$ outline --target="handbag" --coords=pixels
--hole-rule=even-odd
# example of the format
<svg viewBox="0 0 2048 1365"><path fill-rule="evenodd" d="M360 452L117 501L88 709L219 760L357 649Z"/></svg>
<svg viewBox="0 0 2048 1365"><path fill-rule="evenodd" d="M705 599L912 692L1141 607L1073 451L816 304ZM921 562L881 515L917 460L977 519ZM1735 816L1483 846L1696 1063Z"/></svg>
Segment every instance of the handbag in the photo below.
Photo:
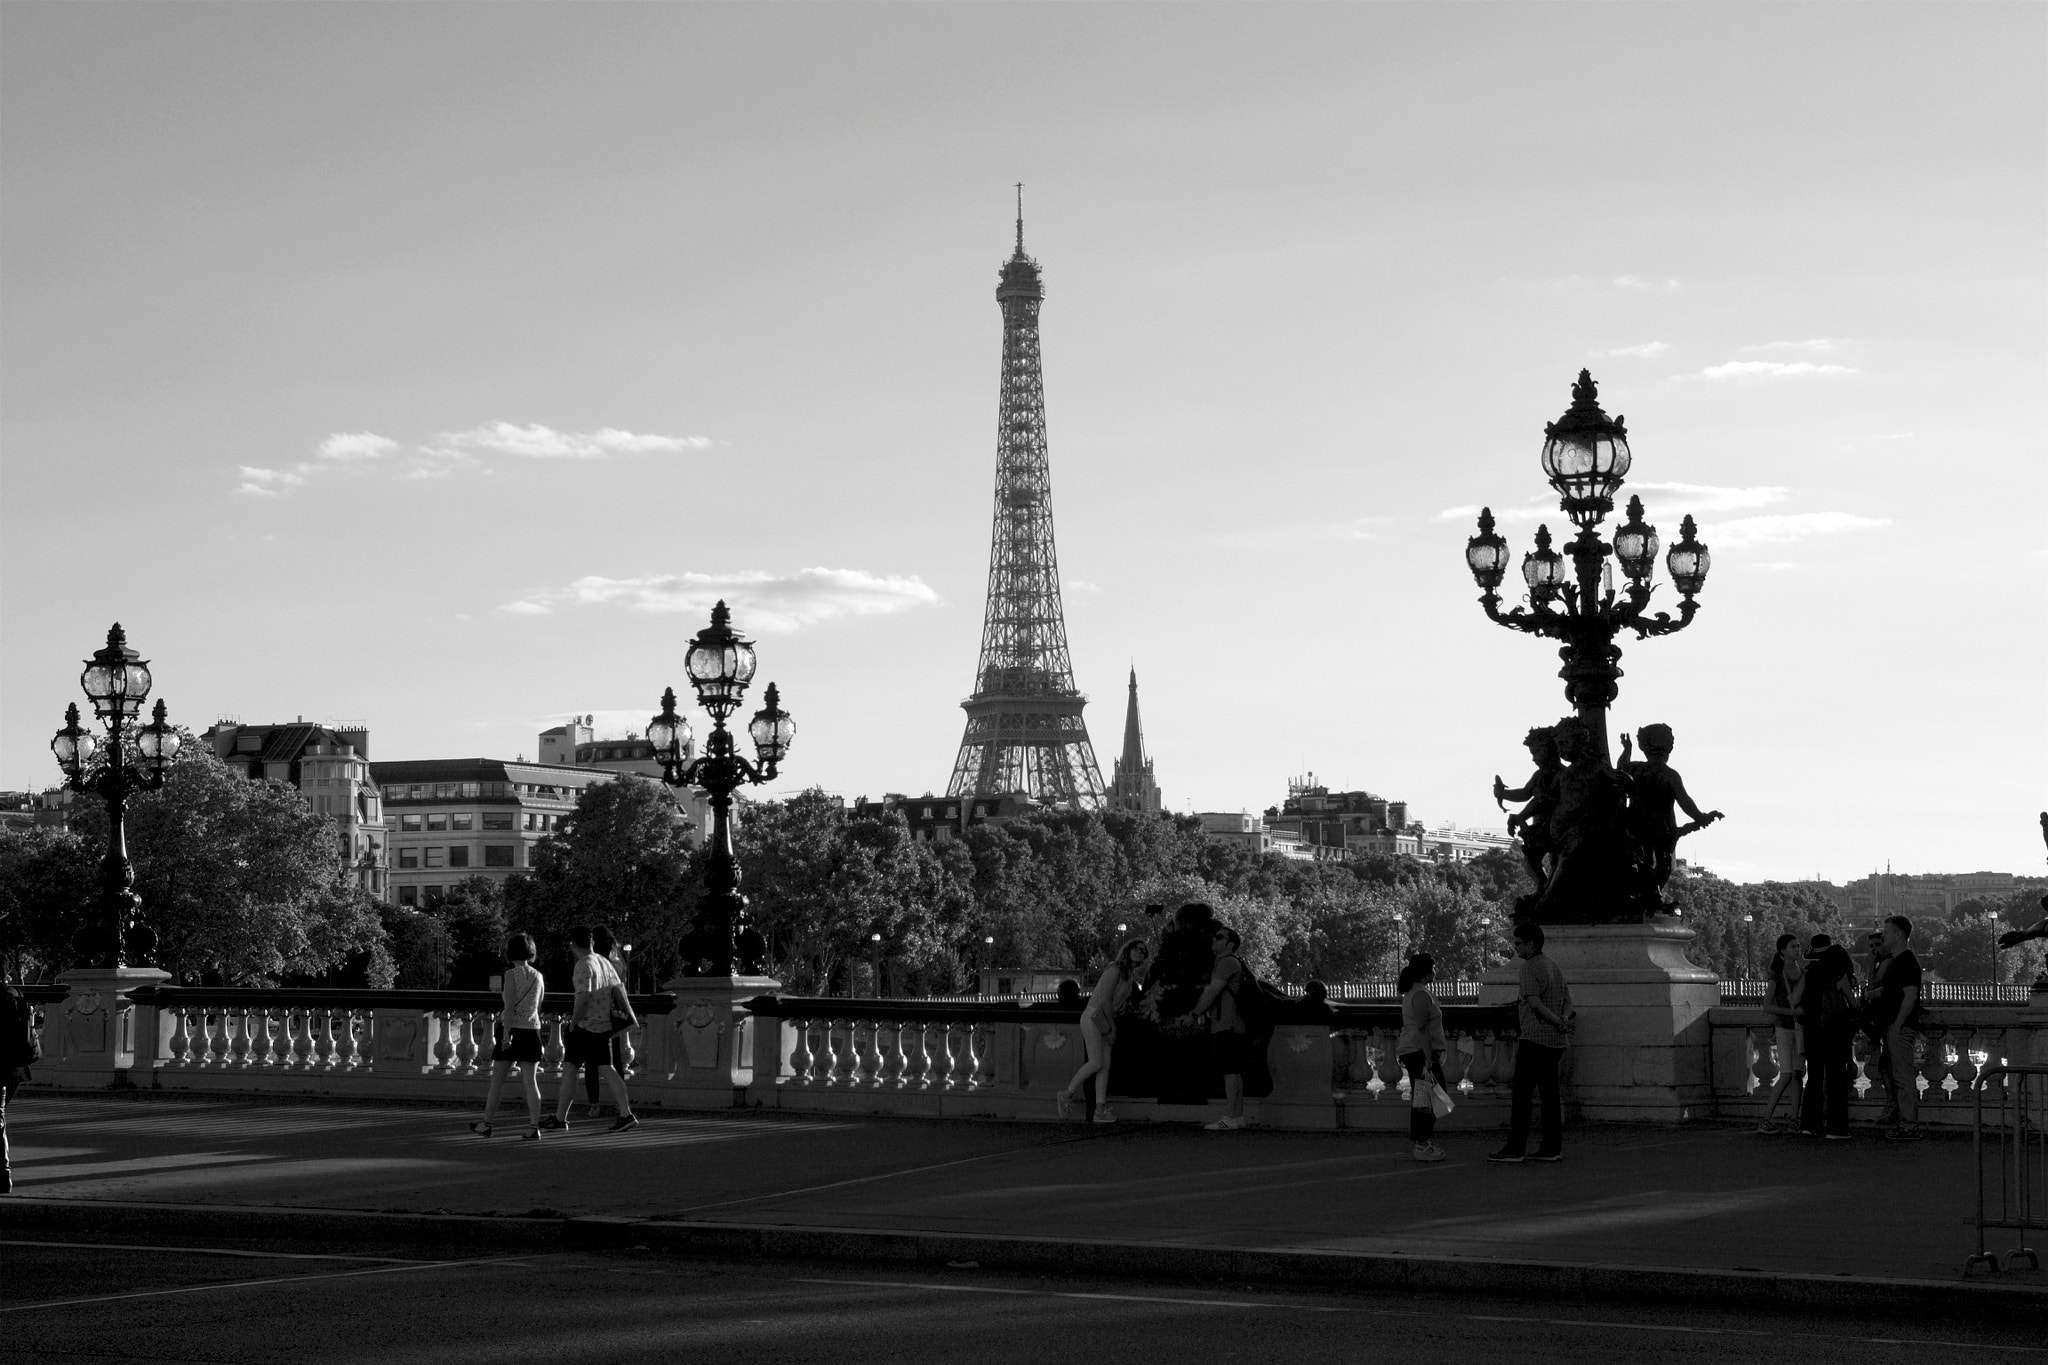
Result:
<svg viewBox="0 0 2048 1365"><path fill-rule="evenodd" d="M611 988L611 1001L608 1036L621 1034L636 1026L639 1021L633 1011L623 986L615 984Z"/></svg>
<svg viewBox="0 0 2048 1365"><path fill-rule="evenodd" d="M1446 1117L1453 1112L1455 1105L1444 1086L1430 1081L1429 1086L1429 1104L1437 1118Z"/></svg>

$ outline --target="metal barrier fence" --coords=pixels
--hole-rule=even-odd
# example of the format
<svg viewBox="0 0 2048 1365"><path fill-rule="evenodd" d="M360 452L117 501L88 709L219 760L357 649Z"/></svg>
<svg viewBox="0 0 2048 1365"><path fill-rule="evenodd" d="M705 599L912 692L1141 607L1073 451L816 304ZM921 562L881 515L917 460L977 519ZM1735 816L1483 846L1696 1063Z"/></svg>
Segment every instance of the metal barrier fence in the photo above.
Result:
<svg viewBox="0 0 2048 1365"><path fill-rule="evenodd" d="M2027 1244L2028 1233L2048 1231L2048 1065L1986 1067L1974 1084L1976 1102L1973 1143L1977 1167L1977 1251L1965 1261L1965 1275L1982 1264L1995 1273L2001 1268L1999 1255L1986 1250L1987 1229L2015 1230L2018 1244L2005 1253L2005 1269L2024 1257L2035 1271L2041 1267L2038 1252ZM1986 1096L1996 1105L1989 1132L1986 1125ZM1996 1173L1994 1178L1987 1172L1987 1155Z"/></svg>

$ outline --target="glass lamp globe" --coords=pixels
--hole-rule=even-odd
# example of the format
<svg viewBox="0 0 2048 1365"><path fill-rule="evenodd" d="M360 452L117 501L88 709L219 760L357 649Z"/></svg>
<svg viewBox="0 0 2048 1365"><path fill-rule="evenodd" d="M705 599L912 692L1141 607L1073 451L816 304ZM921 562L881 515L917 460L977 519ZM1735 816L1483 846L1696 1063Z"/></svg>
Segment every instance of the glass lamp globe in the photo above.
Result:
<svg viewBox="0 0 2048 1365"><path fill-rule="evenodd" d="M722 600L715 605L710 625L695 637L686 655L685 670L697 692L701 704L718 716L723 716L737 706L756 670L756 659L752 643L731 631L729 610Z"/></svg>
<svg viewBox="0 0 2048 1365"><path fill-rule="evenodd" d="M1681 523L1681 539L1668 551L1666 565L1674 584L1682 595L1689 598L1701 591L1712 561L1707 547L1697 540L1695 522L1688 514Z"/></svg>
<svg viewBox="0 0 2048 1365"><path fill-rule="evenodd" d="M106 646L92 656L81 675L81 686L93 704L97 715L103 719L131 719L138 714L152 684L152 678L147 661L126 644L124 629L117 623L110 628Z"/></svg>
<svg viewBox="0 0 2048 1365"><path fill-rule="evenodd" d="M756 713L749 724L749 734L756 748L758 758L763 767L772 767L780 763L786 755L794 737L793 719L779 707L779 690L771 681L764 695L765 707Z"/></svg>
<svg viewBox="0 0 2048 1365"><path fill-rule="evenodd" d="M1644 521L1640 498L1632 495L1628 504L1628 520L1614 533L1614 550L1624 572L1631 580L1640 583L1648 579L1654 568L1659 541L1655 528Z"/></svg>
<svg viewBox="0 0 2048 1365"><path fill-rule="evenodd" d="M1522 574L1534 601L1541 603L1550 600L1564 583L1563 556L1552 548L1551 536L1546 525L1540 525L1536 535L1536 549L1524 555Z"/></svg>
<svg viewBox="0 0 2048 1365"><path fill-rule="evenodd" d="M1504 577L1508 564L1508 553L1505 541L1494 532L1494 520L1489 508L1482 508L1478 521L1478 533L1469 539L1465 552L1468 566L1477 584L1486 592L1491 592L1498 588Z"/></svg>
<svg viewBox="0 0 2048 1365"><path fill-rule="evenodd" d="M1573 404L1561 418L1546 426L1541 462L1550 484L1559 493L1564 511L1582 528L1596 523L1613 509L1613 496L1633 464L1622 418L1608 418L1597 402L1597 384L1583 368L1572 390Z"/></svg>

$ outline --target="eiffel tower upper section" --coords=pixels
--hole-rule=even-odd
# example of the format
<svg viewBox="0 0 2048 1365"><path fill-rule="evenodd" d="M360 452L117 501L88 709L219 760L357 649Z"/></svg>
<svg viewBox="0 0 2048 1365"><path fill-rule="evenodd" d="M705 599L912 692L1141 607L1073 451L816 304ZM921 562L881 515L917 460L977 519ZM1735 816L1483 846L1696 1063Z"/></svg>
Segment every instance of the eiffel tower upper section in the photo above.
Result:
<svg viewBox="0 0 2048 1365"><path fill-rule="evenodd" d="M1024 252L1020 199L1015 251L1001 269L997 298L1004 320L998 463L985 620L974 694L964 703L967 725L947 795L972 798L1021 792L1045 803L1079 809L1100 809L1105 791L1082 715L1086 700L1075 688L1064 622L1052 518L1038 322L1043 290L1038 263Z"/></svg>

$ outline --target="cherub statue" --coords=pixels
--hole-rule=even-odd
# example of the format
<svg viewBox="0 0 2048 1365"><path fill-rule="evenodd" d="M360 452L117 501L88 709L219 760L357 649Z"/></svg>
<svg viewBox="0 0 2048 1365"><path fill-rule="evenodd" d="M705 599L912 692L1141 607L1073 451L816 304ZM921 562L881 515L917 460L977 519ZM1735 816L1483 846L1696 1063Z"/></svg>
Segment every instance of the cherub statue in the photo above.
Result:
<svg viewBox="0 0 2048 1365"><path fill-rule="evenodd" d="M1535 764L1535 770L1520 788L1508 789L1499 775L1494 777L1493 796L1504 810L1506 801L1527 802L1520 811L1507 816L1508 834L1520 837L1522 852L1537 894L1541 895L1550 874L1545 860L1554 851L1549 822L1556 806L1563 772L1552 727L1542 726L1529 729L1524 742Z"/></svg>
<svg viewBox="0 0 2048 1365"><path fill-rule="evenodd" d="M1633 787L1629 810L1629 826L1646 859L1645 875L1651 891L1659 894L1673 871L1677 839L1725 817L1717 810L1702 813L1688 793L1681 776L1668 762L1675 740L1670 726L1659 723L1645 726L1637 732L1644 758L1630 762L1627 738L1623 740L1622 770L1631 778ZM1683 810L1692 823L1681 827L1676 822L1675 810Z"/></svg>
<svg viewBox="0 0 2048 1365"><path fill-rule="evenodd" d="M1628 824L1628 800L1633 783L1628 773L1609 764L1583 721L1569 716L1553 729L1558 756L1566 765L1560 780L1557 803L1550 820L1550 837L1557 857L1543 892L1526 910L1518 905L1517 918L1525 915L1543 923L1621 923L1636 913L1638 849Z"/></svg>
<svg viewBox="0 0 2048 1365"><path fill-rule="evenodd" d="M2048 913L2044 913L2043 917L2029 928L2009 931L2000 935L1997 946L2001 949L2009 949L2034 939L2048 939ZM2039 817L2044 843L2048 845L2048 811L2043 811ZM2043 896L2040 903L2043 911L2048 912L2048 896Z"/></svg>

